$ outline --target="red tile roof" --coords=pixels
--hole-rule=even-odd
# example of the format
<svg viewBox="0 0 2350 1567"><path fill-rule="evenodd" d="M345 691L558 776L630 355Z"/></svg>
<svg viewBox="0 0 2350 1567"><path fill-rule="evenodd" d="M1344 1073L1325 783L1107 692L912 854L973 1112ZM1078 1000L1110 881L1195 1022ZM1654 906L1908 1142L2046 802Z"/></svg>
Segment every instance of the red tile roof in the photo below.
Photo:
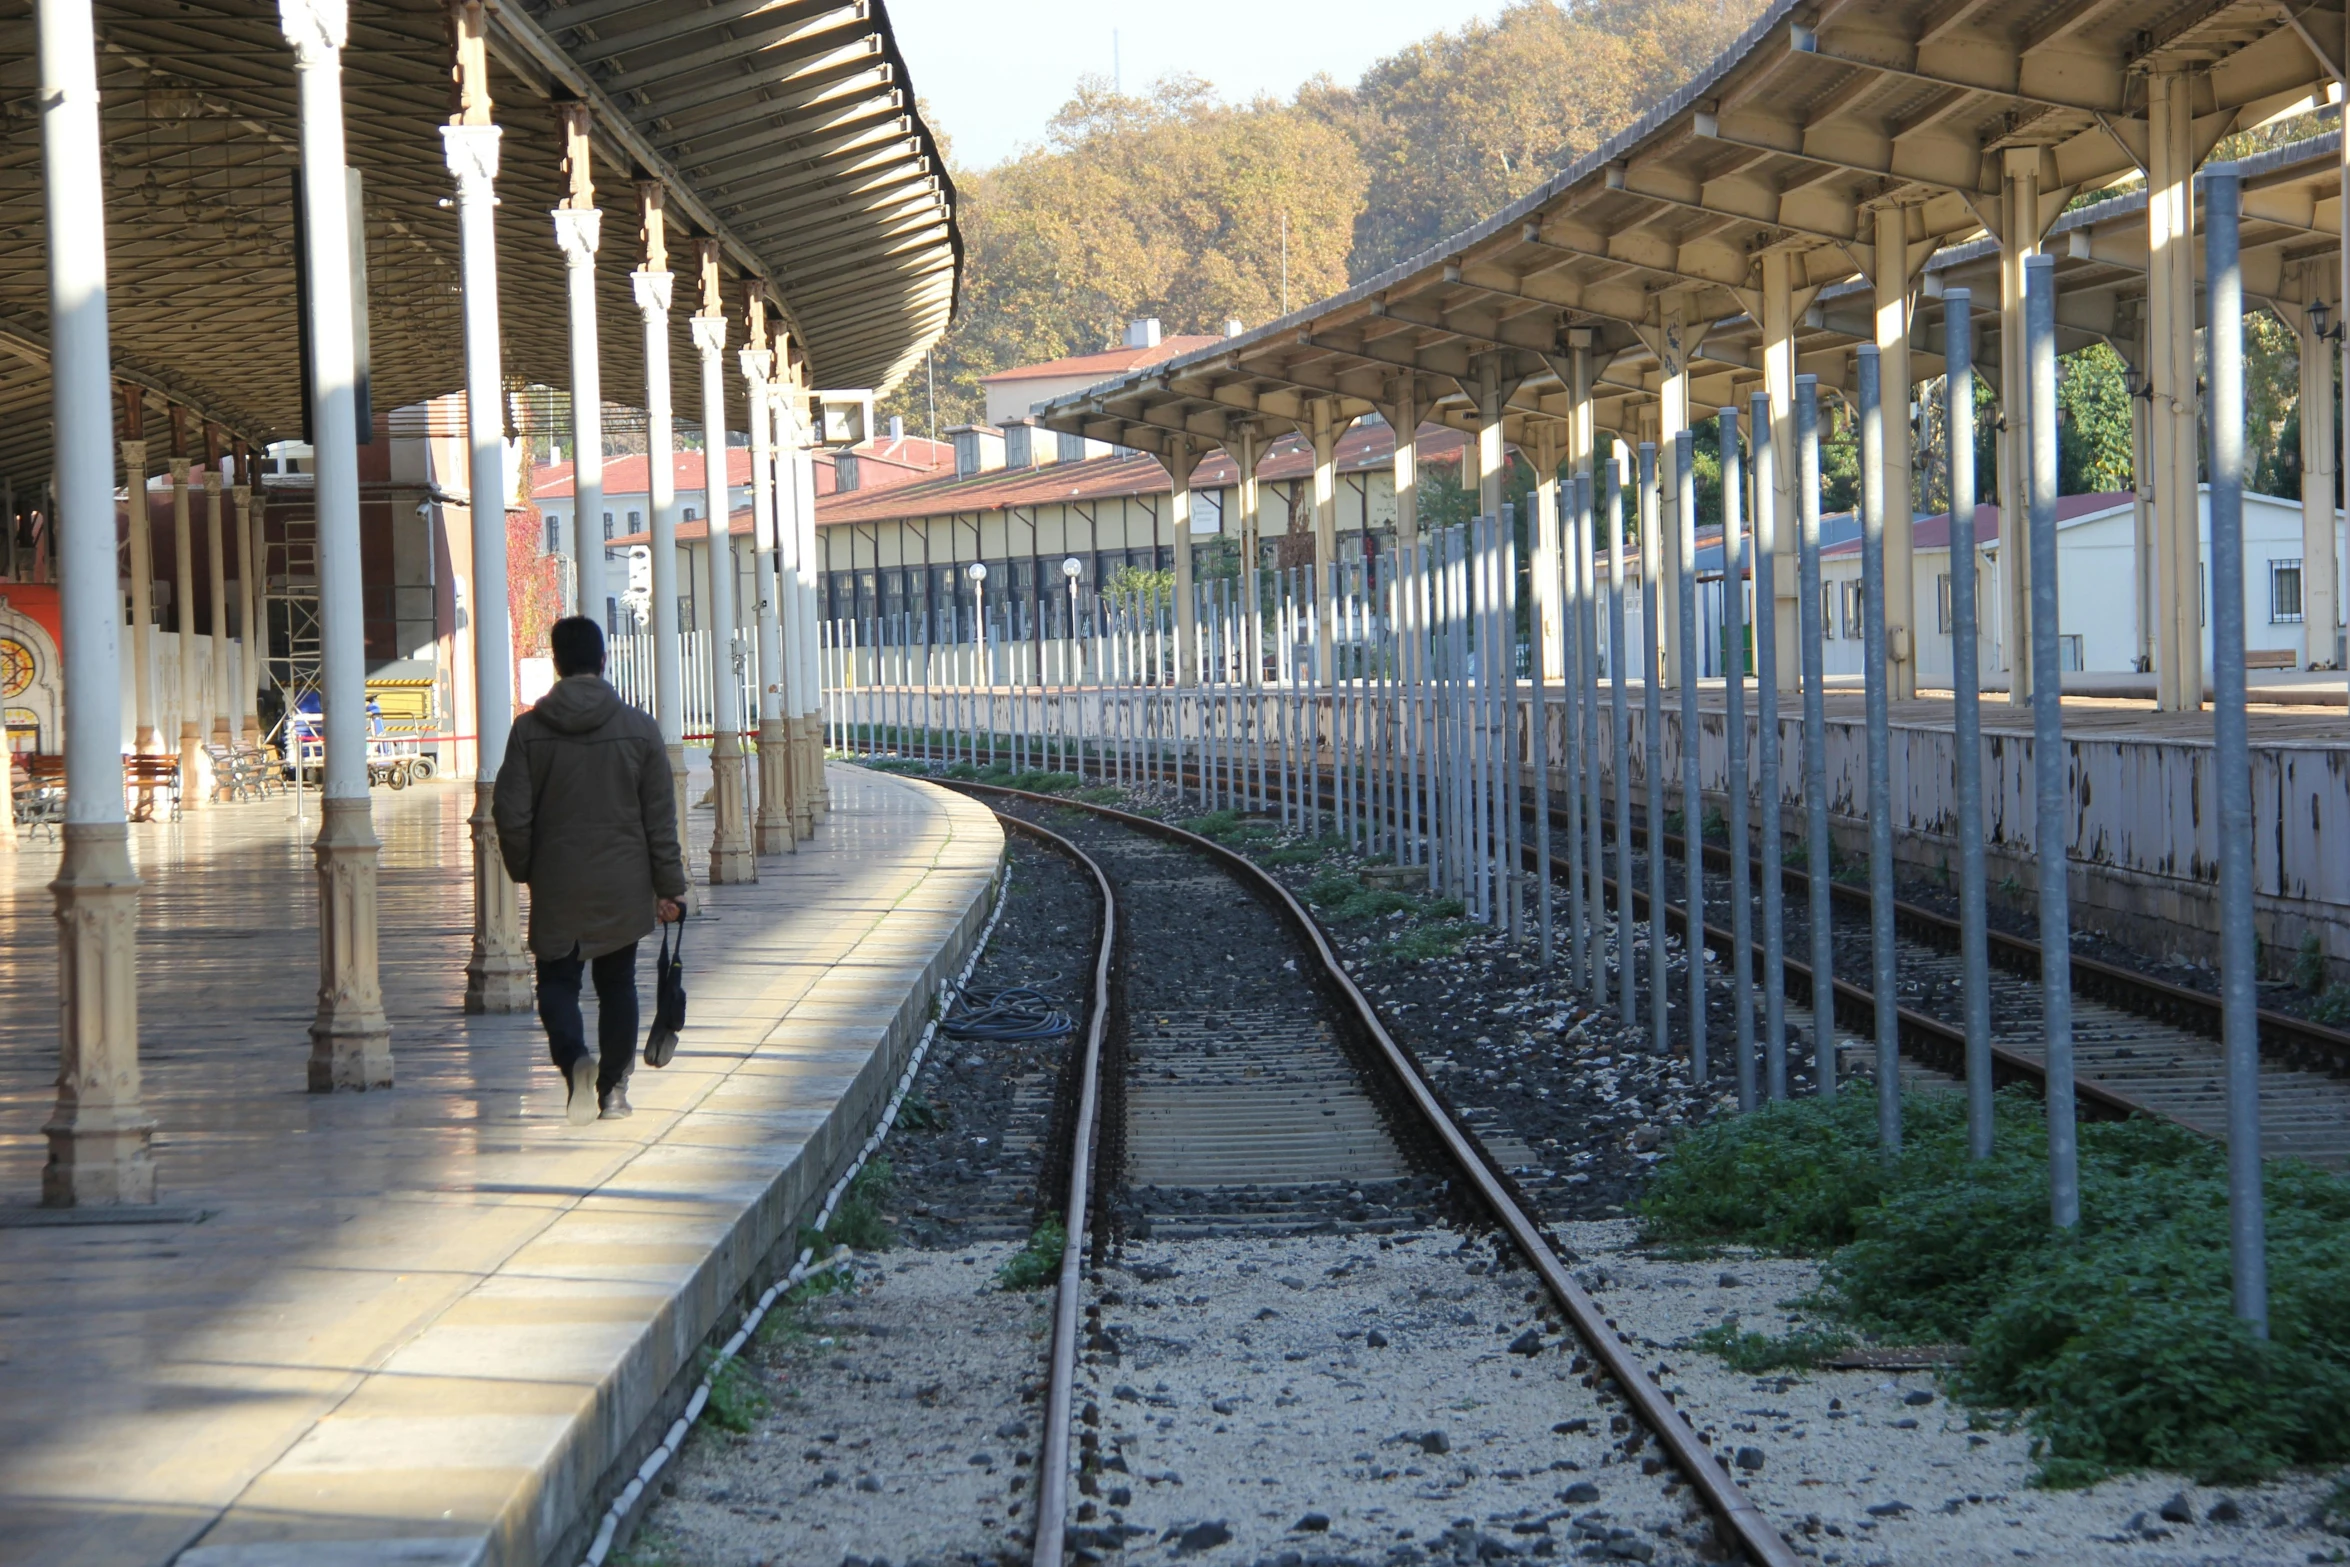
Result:
<svg viewBox="0 0 2350 1567"><path fill-rule="evenodd" d="M859 459L859 492L891 489L953 473L956 458L952 444L907 435L894 440L883 437L852 448ZM819 497L835 493L836 453L821 450L816 456L815 487Z"/></svg>
<svg viewBox="0 0 2350 1567"><path fill-rule="evenodd" d="M709 531L707 519L698 518L688 521L679 521L675 535L678 544L707 541ZM730 513L728 531L731 536L744 537L754 534L754 514L749 507L735 509ZM608 541L608 547L616 549L650 544L651 537L649 529L615 537Z"/></svg>
<svg viewBox="0 0 2350 1567"><path fill-rule="evenodd" d="M2057 521L2061 525L2082 517L2128 504L2132 498L2131 490L2060 496L2057 502ZM1949 547L1951 519L1949 512L1918 516L1913 523L1913 550L1945 550ZM1994 503L1979 503L1974 514L1977 548L1994 546L2000 538L2000 512ZM1823 557L1858 554L1861 546L1857 537L1822 547Z"/></svg>
<svg viewBox="0 0 2350 1567"><path fill-rule="evenodd" d="M649 494L649 457L640 454L607 458L603 465L603 486L606 496ZM537 501L572 498L574 466L571 462L535 466L531 478L531 499ZM703 453L696 451L674 453L673 482L678 494L699 493L704 487ZM744 486L750 482L751 454L748 448L728 447L727 468L729 486Z"/></svg>
<svg viewBox="0 0 2350 1567"><path fill-rule="evenodd" d="M995 469L967 478L948 477L870 494L862 491L819 498L816 518L820 526L1001 510L1060 502L1170 493L1168 473L1153 456L1135 453L1016 469ZM1357 472L1383 467L1392 459L1392 431L1383 424L1357 425L1341 438L1335 455L1341 472ZM1276 443L1257 466L1261 483L1307 477L1313 468L1310 445L1294 434ZM1420 430L1416 444L1422 464L1446 465L1459 462L1468 438L1459 431L1429 424ZM1199 464L1192 481L1195 489L1227 488L1237 481L1237 467L1220 449Z"/></svg>
<svg viewBox="0 0 2350 1567"><path fill-rule="evenodd" d="M1182 335L1165 337L1155 346L1144 348L1123 347L1020 366L979 379L983 385L1032 379L1060 378L1088 373L1105 380L1213 345L1224 340L1213 335Z"/></svg>

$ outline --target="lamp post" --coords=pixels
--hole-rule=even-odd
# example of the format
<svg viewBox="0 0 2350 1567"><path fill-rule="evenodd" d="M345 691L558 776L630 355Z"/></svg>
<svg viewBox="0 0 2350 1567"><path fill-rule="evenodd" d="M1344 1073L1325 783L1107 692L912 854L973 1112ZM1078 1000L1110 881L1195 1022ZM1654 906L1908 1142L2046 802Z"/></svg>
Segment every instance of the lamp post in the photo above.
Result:
<svg viewBox="0 0 2350 1567"><path fill-rule="evenodd" d="M967 576L974 586L975 673L984 690L982 717L987 739L988 763L993 764L993 745L992 673L989 668L984 605L984 583L989 571L984 561L974 561L967 569Z"/></svg>
<svg viewBox="0 0 2350 1567"><path fill-rule="evenodd" d="M1083 573L1083 565L1075 556L1063 559L1060 569L1065 581L1068 599L1067 645L1069 652L1075 654L1079 666L1078 673L1082 674L1083 646L1078 627L1078 601L1079 583ZM1069 684L1080 686L1077 697L1078 737L1078 774L1082 778L1083 764L1083 722L1085 710L1081 681L1073 680Z"/></svg>

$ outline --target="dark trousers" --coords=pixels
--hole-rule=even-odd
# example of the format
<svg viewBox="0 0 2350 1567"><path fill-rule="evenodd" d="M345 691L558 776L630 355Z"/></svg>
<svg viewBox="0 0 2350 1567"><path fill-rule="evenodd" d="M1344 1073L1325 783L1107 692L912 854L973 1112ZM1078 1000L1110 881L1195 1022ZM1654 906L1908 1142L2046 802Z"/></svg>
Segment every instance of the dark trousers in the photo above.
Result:
<svg viewBox="0 0 2350 1567"><path fill-rule="evenodd" d="M562 958L537 960L538 1008L555 1066L567 1073L572 1063L586 1054L585 1030L580 1000L584 968L591 968L598 1005L599 1090L607 1090L624 1080L634 1065L639 1017L635 973L637 943L584 962L576 951Z"/></svg>

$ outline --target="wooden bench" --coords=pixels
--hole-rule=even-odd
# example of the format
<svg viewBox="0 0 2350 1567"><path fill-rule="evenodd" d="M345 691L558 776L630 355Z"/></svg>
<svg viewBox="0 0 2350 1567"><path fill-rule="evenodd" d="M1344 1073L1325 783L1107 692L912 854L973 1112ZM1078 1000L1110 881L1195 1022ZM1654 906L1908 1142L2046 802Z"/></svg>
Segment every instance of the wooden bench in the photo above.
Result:
<svg viewBox="0 0 2350 1567"><path fill-rule="evenodd" d="M135 792L135 798L128 801L130 819L137 821L154 820L156 794L160 791L168 791L171 820L179 820L182 814L180 766L176 756L136 754L124 757L125 795Z"/></svg>
<svg viewBox="0 0 2350 1567"><path fill-rule="evenodd" d="M2291 670L2297 667L2299 662L2298 656L2292 649L2247 649L2245 656L2245 665L2248 670L2261 669Z"/></svg>

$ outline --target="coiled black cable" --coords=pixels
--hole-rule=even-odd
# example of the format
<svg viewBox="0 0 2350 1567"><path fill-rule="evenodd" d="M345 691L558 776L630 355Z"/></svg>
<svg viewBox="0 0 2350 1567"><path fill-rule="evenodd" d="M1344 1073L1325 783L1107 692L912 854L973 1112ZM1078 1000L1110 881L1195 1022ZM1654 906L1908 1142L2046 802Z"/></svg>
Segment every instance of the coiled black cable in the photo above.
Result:
<svg viewBox="0 0 2350 1567"><path fill-rule="evenodd" d="M1075 1022L1054 997L1029 986L966 990L941 1025L950 1038L969 1041L1029 1041L1049 1039L1075 1031Z"/></svg>

